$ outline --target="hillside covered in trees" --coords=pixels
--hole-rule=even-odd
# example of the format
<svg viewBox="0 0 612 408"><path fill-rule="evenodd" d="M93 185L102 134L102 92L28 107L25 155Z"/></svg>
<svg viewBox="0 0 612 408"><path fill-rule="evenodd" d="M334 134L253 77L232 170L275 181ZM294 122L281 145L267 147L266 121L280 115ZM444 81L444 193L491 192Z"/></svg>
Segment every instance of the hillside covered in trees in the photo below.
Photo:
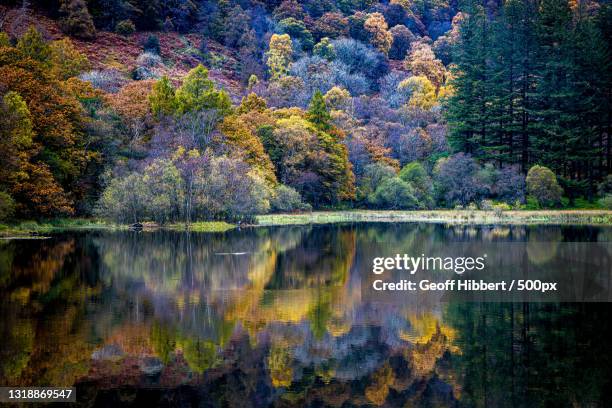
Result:
<svg viewBox="0 0 612 408"><path fill-rule="evenodd" d="M304 0L263 1L251 0L22 0L0 2L0 221L65 217L104 217L121 222L154 221L162 223L217 219L248 220L255 214L338 208L374 208L378 209L599 207L612 208L611 100L612 96L611 36L612 8L608 2L564 0L449 1L445 0Z"/></svg>

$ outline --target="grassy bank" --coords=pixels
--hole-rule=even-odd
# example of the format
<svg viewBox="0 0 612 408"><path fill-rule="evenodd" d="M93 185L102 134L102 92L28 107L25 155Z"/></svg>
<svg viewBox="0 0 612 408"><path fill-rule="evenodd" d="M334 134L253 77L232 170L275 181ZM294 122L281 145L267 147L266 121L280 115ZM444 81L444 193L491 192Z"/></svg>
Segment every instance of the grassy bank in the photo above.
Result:
<svg viewBox="0 0 612 408"><path fill-rule="evenodd" d="M502 212L488 211L454 210L408 211L388 211L356 210L352 211L317 212L298 214L280 214L262 215L257 217L258 225L267 226L335 223L350 222L417 222L463 224L569 224L592 225L612 225L612 211L596 210L563 210L553 211L549 210L529 211L506 211Z"/></svg>
<svg viewBox="0 0 612 408"><path fill-rule="evenodd" d="M128 230L130 225L124 224L118 224L96 219L57 219L43 222L29 221L25 221L10 225L0 224L0 237L26 237L39 236L54 232L85 230ZM220 221L211 221L207 222L197 222L193 223L189 226L189 230L195 232L223 232L235 228L235 225ZM162 226L152 223L143 223L145 231L164 229L183 231L187 229L184 223L171 224Z"/></svg>
<svg viewBox="0 0 612 408"><path fill-rule="evenodd" d="M19 237L23 236L40 235L47 233L74 230L112 230L127 229L127 226L94 219L57 219L42 222L32 221L24 221L14 224L0 224L0 236L15 236Z"/></svg>
<svg viewBox="0 0 612 408"><path fill-rule="evenodd" d="M166 229L185 231L189 230L193 232L223 232L227 231L236 227L236 225L230 224L226 222L220 221L209 221L205 222L195 222L189 225L189 229L184 223L173 224L162 227Z"/></svg>
<svg viewBox="0 0 612 408"><path fill-rule="evenodd" d="M353 210L355 211L336 211L293 214L273 214L256 216L258 226L272 226L364 222L415 222L461 224L566 224L589 225L612 225L612 211L598 210L570 210L506 211L502 212L488 211L455 210L399 211ZM93 219L59 219L44 222L26 221L11 225L0 224L0 237L25 237L38 236L54 232L85 230L127 230L129 226ZM193 222L188 229L193 232L223 232L233 229L236 225L221 221ZM179 223L160 226L156 224L144 223L144 230L152 230L165 229L179 231L187 231L185 224Z"/></svg>

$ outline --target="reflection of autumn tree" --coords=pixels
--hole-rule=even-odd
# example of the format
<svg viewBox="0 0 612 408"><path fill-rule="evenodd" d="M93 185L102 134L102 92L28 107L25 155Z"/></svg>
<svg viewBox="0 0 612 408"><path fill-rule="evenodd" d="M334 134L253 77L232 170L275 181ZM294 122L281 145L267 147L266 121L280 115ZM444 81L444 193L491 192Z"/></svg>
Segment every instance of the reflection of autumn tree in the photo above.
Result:
<svg viewBox="0 0 612 408"><path fill-rule="evenodd" d="M2 337L3 345L0 349L0 377L5 379L7 385L12 383L19 378L29 362L34 345L34 332L31 321L25 320L16 320L10 315L6 315L6 324L2 324Z"/></svg>
<svg viewBox="0 0 612 408"><path fill-rule="evenodd" d="M368 399L368 400L377 405L382 405L385 401L389 393L389 388L394 379L393 372L390 366L386 363L373 374L371 380L370 385L367 386L365 390L365 395Z"/></svg>
<svg viewBox="0 0 612 408"><path fill-rule="evenodd" d="M143 350L155 354L165 363L171 363L179 352L194 372L202 373L219 362L218 354L231 336L238 316L256 308L260 296L250 294L260 293L273 271L276 257L270 236L253 230L216 234L188 234L159 232L152 234L120 234L100 237L96 241L103 262L104 280L117 282L117 287L129 288L140 282L145 283L142 289L118 294L120 298L135 299L139 309L151 309L157 318L143 329L148 334L151 350ZM136 322L112 328L111 335L105 335L105 343L119 344L128 353L131 347L124 348L126 339L139 337L130 333ZM234 252L245 253L247 255L230 255Z"/></svg>
<svg viewBox="0 0 612 408"><path fill-rule="evenodd" d="M45 322L44 326L38 328L35 345L30 364L24 374L25 382L32 385L56 385L65 386L72 385L89 371L90 358L94 347L88 342L89 329L82 315L82 305L73 305Z"/></svg>
<svg viewBox="0 0 612 408"><path fill-rule="evenodd" d="M178 345L182 349L184 357L193 371L200 374L220 363L221 359L217 356L217 345L211 341L197 338L185 338L179 340Z"/></svg>
<svg viewBox="0 0 612 408"><path fill-rule="evenodd" d="M287 247L282 251L272 250L266 254L262 261L254 263L249 274L251 282L245 289L241 290L236 302L228 309L224 317L228 320L238 320L254 334L273 322L297 323L305 319L309 321L314 333L320 338L327 330L327 325L334 311L346 307L344 286L347 280L355 249L354 231L343 229L313 229L303 234L300 245Z"/></svg>
<svg viewBox="0 0 612 408"><path fill-rule="evenodd" d="M0 288L4 287L8 285L11 278L12 272L11 268L12 268L14 257L14 251L11 247L11 242L7 240L5 241L0 241Z"/></svg>
<svg viewBox="0 0 612 408"><path fill-rule="evenodd" d="M162 305L171 306L155 312L166 321L173 315L179 317L175 329L176 339L172 340L157 323L150 328L152 346L163 360L167 360L178 345L178 337L193 337L199 329L192 323L194 316L206 317L207 338L220 345L217 335L224 326L234 327L234 321L247 329L255 342L257 333L273 322L297 322L308 320L316 336L320 338L328 329L330 324L336 334L347 330L341 311L345 306L344 287L354 252L354 231L348 229L288 228L274 231L249 230L222 234L182 234L161 232L153 234L119 234L97 238L96 243L103 261L103 274L105 281L124 282L118 287L130 287L135 282L144 282L144 290L126 295L140 303L147 301L155 310ZM234 252L246 253L246 255L230 255Z"/></svg>
<svg viewBox="0 0 612 408"><path fill-rule="evenodd" d="M418 376L427 376L433 374L437 362L444 354L446 352L452 349L449 344L449 340L440 329L439 325L436 330L426 343L417 343L414 348L406 351L406 355L415 375Z"/></svg>
<svg viewBox="0 0 612 408"><path fill-rule="evenodd" d="M316 339L321 339L327 331L328 323L332 315L331 304L331 293L321 290L317 290L316 300L312 308L308 312L307 316L309 321L312 332Z"/></svg>
<svg viewBox="0 0 612 408"><path fill-rule="evenodd" d="M12 281L17 287L11 287L11 294L14 299L25 303L40 296L48 293L57 274L64 264L65 259L67 255L74 251L74 240L70 240L57 242L49 242L45 240L36 245L36 250L32 252L31 256L27 257L24 253L18 255L21 261L11 263ZM15 249L13 245L9 244L5 250L6 252L13 253ZM11 255L5 255L6 258Z"/></svg>
<svg viewBox="0 0 612 408"><path fill-rule="evenodd" d="M449 345L451 345L455 337L455 333L452 328L442 323L440 318L430 312L426 311L421 313L410 312L408 315L408 321L410 325L409 329L402 330L400 334L401 338L413 344L426 344L436 336L440 334L444 336Z"/></svg>
<svg viewBox="0 0 612 408"><path fill-rule="evenodd" d="M166 365L170 360L171 354L175 351L176 345L176 341L173 328L169 326L164 325L157 321L154 321L151 327L151 332L150 336L152 345L155 352L162 362Z"/></svg>
<svg viewBox="0 0 612 408"><path fill-rule="evenodd" d="M355 249L355 232L350 229L332 229L321 228L312 230L307 234L303 234L301 245L279 254L275 274L266 285L266 289L270 290L281 289L301 289L311 287L341 285L345 282Z"/></svg>
<svg viewBox="0 0 612 408"><path fill-rule="evenodd" d="M289 349L278 344L272 346L268 356L267 363L270 374L272 385L277 388L282 387L287 387L291 385L293 378L293 372L292 367L293 357Z"/></svg>
<svg viewBox="0 0 612 408"><path fill-rule="evenodd" d="M290 240L285 239L279 240L284 246L273 245L261 259L255 256L249 272L250 283L244 288L240 290L225 314L225 319L229 321L239 321L241 325L247 328L253 339L270 324L287 323L298 324L306 319L315 338L321 339L328 330L328 326L332 321L335 332L340 333L342 325L341 311L350 305L346 302L345 286L355 250L355 238L354 231L345 229L315 229L301 230L299 244L286 245ZM299 336L292 338L272 336L272 345L268 355L267 364L272 384L276 387L287 387L291 384L293 376L292 365L292 348L301 341Z"/></svg>
<svg viewBox="0 0 612 408"><path fill-rule="evenodd" d="M0 304L0 313L10 317L2 322L1 331L5 340L3 351L7 353L7 358L1 358L0 383L9 380L11 385L70 385L87 372L91 347L87 341L87 320L83 319L84 300L98 291L83 275L78 273L73 262L86 266L88 262L82 247L78 248L73 238L31 241L25 244L12 242L0 248L0 258L6 263L1 267L10 270L11 274L0 281L3 300Z"/></svg>
<svg viewBox="0 0 612 408"><path fill-rule="evenodd" d="M125 320L112 329L106 338L104 339L106 344L111 344L119 347L122 352L133 355L145 355L150 354L153 348L152 335L148 332L150 331L146 325L140 322L130 322L129 320Z"/></svg>

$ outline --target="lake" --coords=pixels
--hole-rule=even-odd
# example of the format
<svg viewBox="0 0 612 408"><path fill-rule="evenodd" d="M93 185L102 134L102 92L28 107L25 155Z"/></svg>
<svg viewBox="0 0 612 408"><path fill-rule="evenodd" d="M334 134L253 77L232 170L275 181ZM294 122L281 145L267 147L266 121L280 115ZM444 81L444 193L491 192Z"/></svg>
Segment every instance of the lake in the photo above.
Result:
<svg viewBox="0 0 612 408"><path fill-rule="evenodd" d="M612 303L518 303L439 301L395 303L371 301L362 289L363 271L371 267L371 258L390 251L407 252L431 243L552 242L612 242L612 228L576 226L449 226L438 224L366 223L243 229L217 233L99 231L53 234L48 239L0 240L0 386L76 386L80 406L221 406L238 407L293 406L486 407L578 406L601 407L612 405Z"/></svg>

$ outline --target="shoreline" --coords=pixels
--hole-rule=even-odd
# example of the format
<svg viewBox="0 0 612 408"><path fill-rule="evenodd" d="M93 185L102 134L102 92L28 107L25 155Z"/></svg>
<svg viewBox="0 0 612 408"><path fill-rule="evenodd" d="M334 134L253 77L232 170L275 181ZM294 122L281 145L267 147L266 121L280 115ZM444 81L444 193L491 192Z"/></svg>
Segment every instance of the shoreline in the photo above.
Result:
<svg viewBox="0 0 612 408"><path fill-rule="evenodd" d="M408 211L348 210L346 211L321 211L306 213L284 214L272 214L255 216L257 224L247 224L242 227L262 227L296 225L372 222L388 223L399 222L438 223L457 225L575 225L612 226L612 211L606 210L520 210L499 212L479 210L430 210ZM46 233L66 231L129 230L129 225L111 223L95 219L60 219L40 223L29 221L14 225L0 225L0 238L40 238ZM193 222L188 229L193 232L224 232L240 226L221 221ZM180 231L188 230L183 223L160 225L152 223L144 223L143 231L165 230Z"/></svg>
<svg viewBox="0 0 612 408"><path fill-rule="evenodd" d="M316 212L299 214L274 214L257 216L258 226L275 226L290 225L323 224L350 222L407 222L442 223L460 225L487 225L491 224L508 225L535 225L539 224L548 225L579 225L612 226L612 211L606 210L537 210L531 211L525 210L505 211L499 214L494 211L474 210L432 210L402 211L353 210L345 211Z"/></svg>

